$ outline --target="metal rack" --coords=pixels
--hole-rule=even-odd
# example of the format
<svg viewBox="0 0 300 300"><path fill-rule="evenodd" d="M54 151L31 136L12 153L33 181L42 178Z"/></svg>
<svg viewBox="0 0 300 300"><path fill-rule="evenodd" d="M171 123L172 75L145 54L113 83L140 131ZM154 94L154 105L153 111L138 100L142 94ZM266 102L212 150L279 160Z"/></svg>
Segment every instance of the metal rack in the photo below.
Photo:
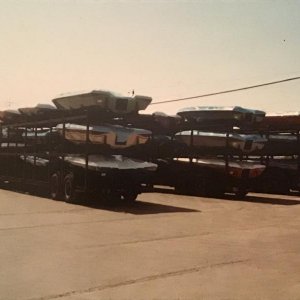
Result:
<svg viewBox="0 0 300 300"><path fill-rule="evenodd" d="M28 185L48 187L53 173L51 161L55 160L59 162L60 184L63 184L62 180L67 173L67 164L65 160L66 155L71 153L84 155L85 161L85 168L84 168L82 185L77 186L76 192L84 193L88 193L90 184L89 159L90 155L95 154L104 153L115 154L114 151L109 151L100 145L92 145L89 138L90 134L90 124L101 124L110 123L131 126L131 124L141 124L145 123L150 124L146 120L152 119L150 115L144 117L134 114L122 116L92 109L87 109L70 112L59 111L37 118L29 118L16 122L0 123L0 159L4 160L8 157L14 157L14 170L6 174L1 173L0 178L3 181L8 181L23 187ZM86 137L83 145L71 147L66 143L66 123L73 122L77 124L84 124L86 127ZM37 160L42 157L48 160L46 176L40 177L37 173ZM55 141L53 139L54 127L59 124L62 124L62 137L59 145L54 145ZM43 130L48 130L48 137L45 144L39 144L39 132ZM33 159L33 168L29 174L28 167L26 163L29 157ZM18 140L14 141L12 136L12 132L19 132ZM18 161L23 157L22 171L20 172L20 165ZM7 131L6 138L3 134L5 129ZM4 150L3 144L7 142L7 146ZM122 154L121 152L116 151L116 154ZM28 137L31 132L31 138ZM122 170L118 173L122 174Z"/></svg>

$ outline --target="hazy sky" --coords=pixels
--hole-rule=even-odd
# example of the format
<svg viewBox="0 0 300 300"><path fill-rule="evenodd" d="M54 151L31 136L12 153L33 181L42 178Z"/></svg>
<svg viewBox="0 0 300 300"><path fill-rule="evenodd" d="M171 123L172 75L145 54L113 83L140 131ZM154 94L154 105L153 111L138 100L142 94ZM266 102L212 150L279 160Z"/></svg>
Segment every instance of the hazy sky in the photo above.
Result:
<svg viewBox="0 0 300 300"><path fill-rule="evenodd" d="M61 93L95 89L110 89L118 92L127 93L133 89L138 94L153 96L153 102L163 100L196 95L241 87L300 75L300 1L116 1L60 0L18 1L0 0L0 88L1 92L0 109L30 106L40 103L48 103L56 96ZM300 110L300 80L292 82L248 91L150 107L149 112L160 110L169 113L175 113L181 107L196 105L236 105L273 111Z"/></svg>

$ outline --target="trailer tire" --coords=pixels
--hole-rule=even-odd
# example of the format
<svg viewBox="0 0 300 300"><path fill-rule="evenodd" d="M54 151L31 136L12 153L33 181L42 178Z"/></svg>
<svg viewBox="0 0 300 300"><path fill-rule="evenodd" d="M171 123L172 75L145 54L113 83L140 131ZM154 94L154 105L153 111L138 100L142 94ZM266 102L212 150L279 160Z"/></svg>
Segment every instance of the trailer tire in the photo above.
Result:
<svg viewBox="0 0 300 300"><path fill-rule="evenodd" d="M52 199L57 200L61 200L63 195L62 190L61 181L61 177L60 172L56 172L52 174L50 178L50 195Z"/></svg>
<svg viewBox="0 0 300 300"><path fill-rule="evenodd" d="M191 195L191 192L190 183L182 178L181 176L177 181L174 187L175 191L176 194L181 195Z"/></svg>
<svg viewBox="0 0 300 300"><path fill-rule="evenodd" d="M290 180L288 176L284 173L277 170L272 170L265 174L265 175L262 179L261 177L261 182L263 182L262 191L263 193L280 194L289 194L290 190Z"/></svg>
<svg viewBox="0 0 300 300"><path fill-rule="evenodd" d="M240 200L245 199L245 198L248 193L247 189L239 189L239 190L235 192L236 199Z"/></svg>
<svg viewBox="0 0 300 300"><path fill-rule="evenodd" d="M68 173L64 178L63 190L64 198L65 202L70 203L76 203L78 199L77 199L75 191L74 173Z"/></svg>
<svg viewBox="0 0 300 300"><path fill-rule="evenodd" d="M130 203L134 203L136 201L138 194L138 192L133 191L131 192L127 192L122 194L122 197L125 202Z"/></svg>
<svg viewBox="0 0 300 300"><path fill-rule="evenodd" d="M101 194L101 203L106 206L113 206L117 204L120 200L121 199L121 195L118 193L117 193L110 188L103 188Z"/></svg>

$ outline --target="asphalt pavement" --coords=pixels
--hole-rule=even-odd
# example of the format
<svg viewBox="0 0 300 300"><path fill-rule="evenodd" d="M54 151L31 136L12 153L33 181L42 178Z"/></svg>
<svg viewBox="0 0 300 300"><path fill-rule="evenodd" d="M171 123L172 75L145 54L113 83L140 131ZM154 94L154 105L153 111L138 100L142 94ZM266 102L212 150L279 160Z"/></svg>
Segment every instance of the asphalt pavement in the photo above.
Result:
<svg viewBox="0 0 300 300"><path fill-rule="evenodd" d="M185 196L163 193L152 193L139 195L137 204L131 206L122 204L116 207L103 206L92 202L75 205L0 189L0 299L59 299L63 300L120 299L212 299L220 300L247 299L300 299L300 197L256 194L251 194L243 200L236 200L229 196L222 199L215 199Z"/></svg>

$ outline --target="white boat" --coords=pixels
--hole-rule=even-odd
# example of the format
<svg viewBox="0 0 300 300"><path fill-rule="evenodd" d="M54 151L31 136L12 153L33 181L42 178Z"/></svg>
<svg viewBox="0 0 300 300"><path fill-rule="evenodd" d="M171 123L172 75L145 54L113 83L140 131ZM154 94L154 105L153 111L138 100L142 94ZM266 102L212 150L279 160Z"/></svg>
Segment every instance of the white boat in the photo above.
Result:
<svg viewBox="0 0 300 300"><path fill-rule="evenodd" d="M0 147L3 148L21 148L25 147L25 144L24 143L8 142L10 143L6 142L3 142L5 143L0 143Z"/></svg>
<svg viewBox="0 0 300 300"><path fill-rule="evenodd" d="M27 139L32 141L36 140L36 142L46 141L46 140L50 134L50 130L48 129L39 129L36 131L33 129L27 129L27 133L25 128L22 133L22 136L23 140ZM56 133L55 129L51 131L54 135Z"/></svg>
<svg viewBox="0 0 300 300"><path fill-rule="evenodd" d="M46 113L50 111L56 110L56 107L52 106L54 105L46 104L38 104L34 107L28 107L20 108L18 109L20 113L26 116L32 116L41 114Z"/></svg>
<svg viewBox="0 0 300 300"><path fill-rule="evenodd" d="M140 110L145 110L152 100L152 97L138 95L131 97L118 95L109 91L99 90L93 90L93 91L76 94L67 95L56 98L52 100L55 105L58 109L66 110L79 109L89 107L96 107L101 110L110 112L118 114L123 114L136 113Z"/></svg>
<svg viewBox="0 0 300 300"><path fill-rule="evenodd" d="M104 171L109 169L112 170L141 170L154 171L157 169L157 165L153 163L131 158L125 157L121 155L89 155L88 160L88 169L94 171ZM64 161L72 165L82 168L86 168L86 160L84 155L68 155L64 157ZM44 158L39 157L35 157L31 155L27 156L21 155L20 158L24 161L32 165L44 167L48 165L49 160Z"/></svg>
<svg viewBox="0 0 300 300"><path fill-rule="evenodd" d="M120 149L129 147L140 144L145 144L150 138L152 133L150 131L142 129L123 127L124 126L115 125L97 126L93 125L89 127L89 141L94 144L105 144L110 146L115 149ZM65 138L70 141L76 143L85 143L87 136L87 126L67 123L65 126ZM59 133L63 136L63 125L59 124L56 128Z"/></svg>
<svg viewBox="0 0 300 300"><path fill-rule="evenodd" d="M228 160L228 174L236 178L244 178L245 176L248 178L254 178L260 176L263 172L265 170L266 166L253 161L246 161ZM203 167L206 167L216 169L222 172L226 172L226 162L224 159L214 158L193 158L192 162ZM176 160L184 162L190 163L190 159L186 158L180 158Z"/></svg>
<svg viewBox="0 0 300 300"><path fill-rule="evenodd" d="M130 158L119 155L89 155L88 160L88 169L95 171L104 171L105 169L128 170L141 170L154 171L157 169L157 165L153 163L135 159ZM64 161L70 164L78 167L85 168L86 166L86 161L84 155L68 155L64 157ZM27 156L21 155L20 158L21 159L29 164L43 167L47 166L50 160L43 158L39 157L35 157L31 155Z"/></svg>
<svg viewBox="0 0 300 300"><path fill-rule="evenodd" d="M189 146L193 146L199 148L226 148L228 141L228 147L239 150L246 153L249 153L254 151L263 149L268 139L262 137L258 135L243 135L231 133L227 138L226 134L220 133L204 132L196 130L192 131L184 131L180 132L175 135L176 140L184 143Z"/></svg>
<svg viewBox="0 0 300 300"><path fill-rule="evenodd" d="M49 162L49 160L44 158L39 157L35 157L31 155L26 156L22 155L21 154L20 159L31 165L34 165L38 167L44 167L48 166Z"/></svg>
<svg viewBox="0 0 300 300"><path fill-rule="evenodd" d="M195 107L191 107L180 109L177 114L186 119L195 121L200 122L227 122L225 123L231 122L234 124L246 123L250 123L261 122L265 116L265 112L259 110L255 110L243 108L238 106L219 107L211 106L199 106Z"/></svg>
<svg viewBox="0 0 300 300"><path fill-rule="evenodd" d="M154 171L157 169L157 165L153 163L135 159L122 156L123 155L111 155L107 156L101 155L89 155L88 162L88 169L96 171L100 171L104 169L130 170L143 170ZM65 157L65 161L73 165L80 167L85 168L86 162L84 155L69 155Z"/></svg>

